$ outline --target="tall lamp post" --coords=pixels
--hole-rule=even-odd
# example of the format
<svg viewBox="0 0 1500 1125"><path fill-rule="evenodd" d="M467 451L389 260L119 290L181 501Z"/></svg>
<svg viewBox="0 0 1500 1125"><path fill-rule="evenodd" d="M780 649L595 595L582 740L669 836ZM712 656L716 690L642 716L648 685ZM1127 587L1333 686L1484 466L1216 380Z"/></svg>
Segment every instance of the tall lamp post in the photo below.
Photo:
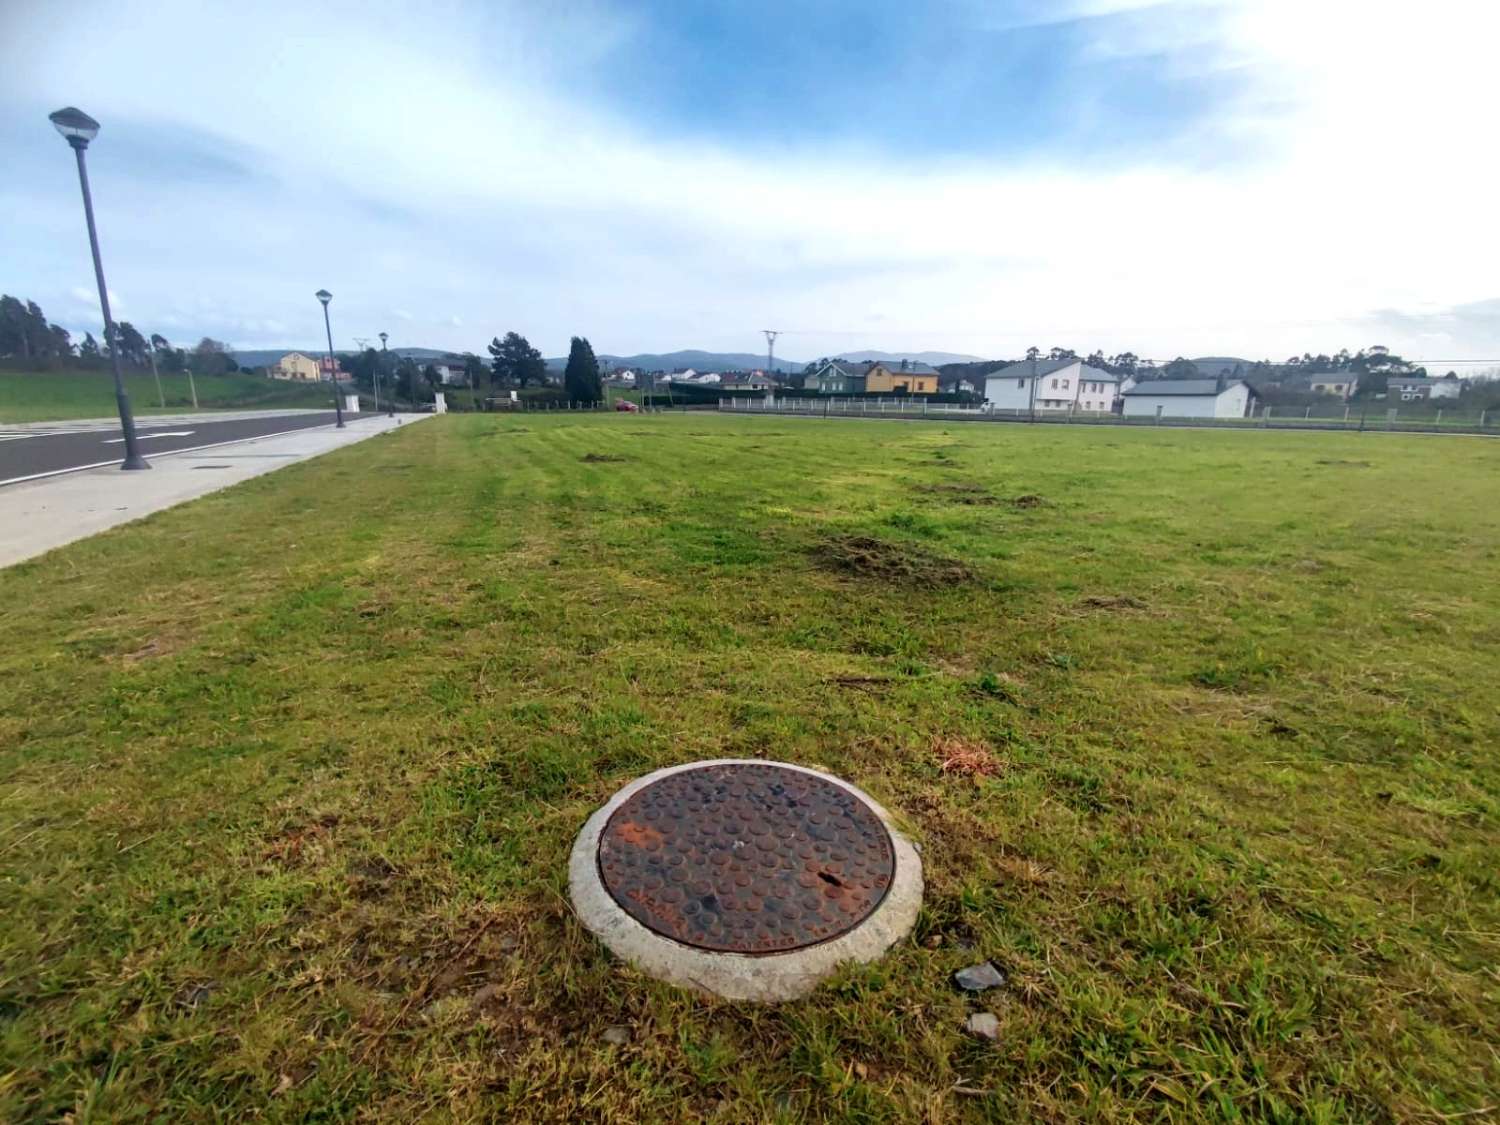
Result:
<svg viewBox="0 0 1500 1125"><path fill-rule="evenodd" d="M340 392L337 377L337 368L332 343L328 307L332 295L326 290L320 289L315 295L323 307L331 378L335 395L336 417L336 428L345 428L343 417Z"/></svg>
<svg viewBox="0 0 1500 1125"><path fill-rule="evenodd" d="M376 377L378 382L380 368L385 367L387 360L387 344L388 334L383 331L378 334L382 345L382 353L380 363L377 367ZM387 397L388 411L388 417L394 417L394 386Z"/></svg>
<svg viewBox="0 0 1500 1125"><path fill-rule="evenodd" d="M111 314L96 229L84 153L89 144L97 135L100 127L98 122L74 107L66 107L49 115L49 119L73 149L75 153L93 262L104 322L105 339L109 349L116 397L124 444L124 459L121 466L122 470L145 470L151 467L140 453L132 411L121 373L118 342Z"/></svg>

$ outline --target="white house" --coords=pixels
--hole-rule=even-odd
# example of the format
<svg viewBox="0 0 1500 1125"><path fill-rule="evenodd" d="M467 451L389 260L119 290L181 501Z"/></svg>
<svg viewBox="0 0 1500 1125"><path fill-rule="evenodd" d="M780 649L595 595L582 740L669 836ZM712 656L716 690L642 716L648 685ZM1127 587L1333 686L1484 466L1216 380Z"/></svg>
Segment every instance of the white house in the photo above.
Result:
<svg viewBox="0 0 1500 1125"><path fill-rule="evenodd" d="M1462 382L1456 376L1441 378L1390 376L1387 381L1387 399L1407 402L1425 399L1458 398L1462 388Z"/></svg>
<svg viewBox="0 0 1500 1125"><path fill-rule="evenodd" d="M1123 394L1123 413L1125 417L1205 418L1231 419L1249 417L1256 394L1244 380L1210 379L1187 380L1152 380L1139 383Z"/></svg>
<svg viewBox="0 0 1500 1125"><path fill-rule="evenodd" d="M1087 365L1080 359L1023 361L986 376L984 394L987 405L995 409L1018 411L1057 412L1111 412L1119 397L1119 380L1117 376Z"/></svg>

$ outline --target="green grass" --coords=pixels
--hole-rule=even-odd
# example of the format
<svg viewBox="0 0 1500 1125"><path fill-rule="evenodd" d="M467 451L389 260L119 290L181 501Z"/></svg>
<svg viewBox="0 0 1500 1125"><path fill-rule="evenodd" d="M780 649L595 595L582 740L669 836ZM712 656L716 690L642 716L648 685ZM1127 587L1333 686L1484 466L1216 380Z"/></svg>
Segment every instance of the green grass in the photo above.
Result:
<svg viewBox="0 0 1500 1125"><path fill-rule="evenodd" d="M475 1120L770 1121L1133 1120L1418 1121L1493 1114L1500 1083L1500 869L1498 445L1478 439L920 424L706 416L534 415L440 418L250 482L0 573L0 968L0 1118L8 1120ZM765 1008L697 999L614 964L567 908L565 858L583 819L625 781L655 767L709 756L766 756L832 769L890 806L922 846L928 887L916 933L877 965L848 969L807 1001ZM984 956L1004 965L1011 983L976 1004L951 988L951 972ZM983 1005L1000 1018L998 1044L965 1038L963 1019ZM990 777L942 770L954 746L994 760ZM600 1038L613 1023L633 1029L624 1048Z"/></svg>
<svg viewBox="0 0 1500 1125"><path fill-rule="evenodd" d="M116 412L112 375L108 371L92 372L69 371L32 373L0 372L0 423L46 421L113 416ZM201 409L333 408L329 387L287 382L247 373L224 375L194 375ZM162 409L154 378L149 371L126 373L126 386L135 415L190 411L193 403L187 375L161 373L162 396L167 405Z"/></svg>

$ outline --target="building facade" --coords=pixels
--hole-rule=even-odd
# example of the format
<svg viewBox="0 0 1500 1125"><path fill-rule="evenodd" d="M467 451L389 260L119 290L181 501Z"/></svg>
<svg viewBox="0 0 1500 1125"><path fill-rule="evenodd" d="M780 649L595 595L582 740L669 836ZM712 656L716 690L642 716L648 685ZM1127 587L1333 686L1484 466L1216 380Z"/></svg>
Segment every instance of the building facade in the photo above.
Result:
<svg viewBox="0 0 1500 1125"><path fill-rule="evenodd" d="M898 363L875 362L871 364L865 373L865 393L904 394L938 394L938 371L925 363L903 360Z"/></svg>
<svg viewBox="0 0 1500 1125"><path fill-rule="evenodd" d="M293 352L283 356L268 368L270 378L299 381L318 381L321 376L320 362L302 353Z"/></svg>
<svg viewBox="0 0 1500 1125"><path fill-rule="evenodd" d="M1115 410L1120 397L1119 378L1111 373L1089 366L1079 359L1023 361L1009 366L985 378L985 402L993 409L1022 412L1074 412L1107 413Z"/></svg>
<svg viewBox="0 0 1500 1125"><path fill-rule="evenodd" d="M1256 396L1252 388L1242 380L1199 379L1195 380L1155 380L1138 383L1123 395L1123 414L1127 417L1193 418L1235 419L1250 416Z"/></svg>

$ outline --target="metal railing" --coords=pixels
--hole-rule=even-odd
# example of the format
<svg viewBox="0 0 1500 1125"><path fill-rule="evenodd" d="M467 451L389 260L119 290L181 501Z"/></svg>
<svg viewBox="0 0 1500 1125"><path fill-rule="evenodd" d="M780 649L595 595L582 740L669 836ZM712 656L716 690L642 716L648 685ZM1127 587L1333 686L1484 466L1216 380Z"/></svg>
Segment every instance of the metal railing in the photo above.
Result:
<svg viewBox="0 0 1500 1125"><path fill-rule="evenodd" d="M979 405L928 402L924 399L821 396L753 399L720 398L719 412L831 417L1065 425L1144 426L1238 429L1302 429L1392 432L1455 433L1500 435L1500 410L1465 411L1423 403L1389 407L1385 403L1276 407L1256 407L1251 416L1231 418L1124 414L1062 410L1011 410Z"/></svg>

